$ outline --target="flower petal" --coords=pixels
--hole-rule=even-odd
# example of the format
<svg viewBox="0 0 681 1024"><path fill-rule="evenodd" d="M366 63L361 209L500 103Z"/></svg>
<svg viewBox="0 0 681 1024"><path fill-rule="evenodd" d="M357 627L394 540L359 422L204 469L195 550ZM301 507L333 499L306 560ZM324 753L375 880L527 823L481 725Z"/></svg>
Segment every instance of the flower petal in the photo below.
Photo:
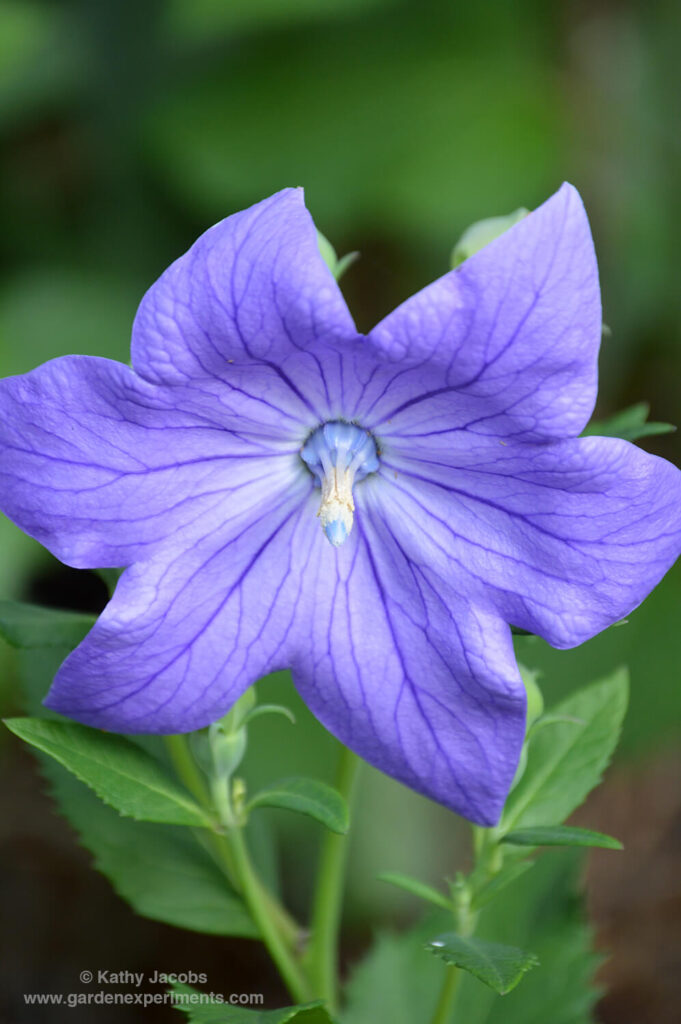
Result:
<svg viewBox="0 0 681 1024"><path fill-rule="evenodd" d="M287 489L255 511L243 510L225 530L207 533L182 552L164 552L152 561L129 568L120 578L114 596L86 638L62 665L47 698L47 706L89 725L120 732L174 733L198 729L220 718L248 686L265 674L288 666L288 641L304 558L295 538L302 519L315 519L310 476L302 471Z"/></svg>
<svg viewBox="0 0 681 1024"><path fill-rule="evenodd" d="M344 743L374 765L413 788L481 824L496 823L516 769L524 733L525 695L513 654L510 630L492 613L445 588L427 564L415 564L397 542L372 501L370 477L357 487L358 518L349 540L339 550L313 539L315 554L297 618L293 678L303 698L320 721Z"/></svg>
<svg viewBox="0 0 681 1024"><path fill-rule="evenodd" d="M597 358L601 334L601 311L597 267L588 222L579 194L566 183L550 200L458 267L405 302L370 333L369 344L384 359L400 365L391 382L377 381L373 392L366 395L365 427L374 428L400 417L400 430L413 432L442 429L466 429L478 434L519 435L540 439L578 435L593 411L597 382Z"/></svg>
<svg viewBox="0 0 681 1024"><path fill-rule="evenodd" d="M485 595L507 622L540 634L556 647L574 647L630 613L655 586L681 553L681 472L671 464L619 439L589 437L540 446L480 439L475 443L424 442L417 448L413 439L398 444L396 438L382 460L382 505L394 531L415 558L437 565L450 586L470 595Z"/></svg>
<svg viewBox="0 0 681 1024"><path fill-rule="evenodd" d="M152 382L204 382L211 377L261 396L264 382L271 391L275 387L285 411L319 422L327 416L336 396L341 361L332 346L356 340L356 329L337 284L319 253L316 230L304 203L302 189L286 189L248 209L228 217L204 233L185 255L172 264L144 296L133 326L132 361L137 372ZM253 368L258 367L260 376L254 383Z"/></svg>
<svg viewBox="0 0 681 1024"><path fill-rule="evenodd" d="M122 566L150 557L158 547L182 536L186 545L194 530L222 524L239 502L255 502L264 476L273 485L286 478L297 458L293 444L244 438L221 424L175 408L175 396L138 378L127 366L107 360L82 356L71 356L51 361L28 374L0 381L0 493L3 512L68 564L79 567Z"/></svg>

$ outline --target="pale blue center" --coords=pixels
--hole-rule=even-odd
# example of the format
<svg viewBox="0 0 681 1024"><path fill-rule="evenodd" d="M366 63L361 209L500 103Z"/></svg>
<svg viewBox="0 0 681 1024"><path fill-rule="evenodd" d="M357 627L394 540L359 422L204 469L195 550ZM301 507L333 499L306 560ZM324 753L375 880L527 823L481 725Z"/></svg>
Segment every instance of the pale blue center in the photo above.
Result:
<svg viewBox="0 0 681 1024"><path fill-rule="evenodd" d="M352 528L354 508L352 490L353 484L379 469L378 454L374 440L367 431L358 426L339 421L323 424L311 434L301 451L301 457L317 478L322 490L322 500L319 512L321 524L329 541L335 546L340 546L347 538Z"/></svg>

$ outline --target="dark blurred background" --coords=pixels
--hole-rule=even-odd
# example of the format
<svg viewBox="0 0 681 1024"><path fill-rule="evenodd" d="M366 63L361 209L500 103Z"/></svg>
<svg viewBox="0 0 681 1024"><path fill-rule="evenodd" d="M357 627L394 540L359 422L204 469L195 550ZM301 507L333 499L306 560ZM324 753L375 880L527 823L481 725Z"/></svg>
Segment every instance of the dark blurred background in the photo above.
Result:
<svg viewBox="0 0 681 1024"><path fill-rule="evenodd" d="M566 179L578 186L589 212L601 269L605 320L613 332L602 347L600 416L642 399L650 402L654 420L681 420L679 310L680 156L678 116L681 5L675 2L498 0L482 3L386 0L0 0L0 373L13 375L61 353L84 352L127 360L131 321L144 290L208 225L286 185L304 185L312 215L339 252L361 251L342 285L360 329L367 329L397 303L447 269L448 252L466 225L480 218L538 205ZM538 642L520 653L542 671L547 703L625 662L632 671L632 703L616 764L582 821L624 838L626 853L593 860L589 869L589 903L600 947L613 955L600 974L608 990L597 1010L602 1022L676 1022L681 1003L681 760L675 752L681 730L679 598L681 575L678 566L629 622L573 652L554 652ZM0 884L6 916L3 988L67 991L82 967L207 969L216 989L273 990L266 963L249 945L200 938L134 917L92 870L67 826L53 817L30 758L3 731L0 752L6 783L0 825ZM413 902L374 880L378 870L402 870L436 880L466 858L462 834L451 816L368 770L363 780L352 862L352 896L347 925L346 957L356 956L378 923L405 923L417 912ZM106 594L96 577L62 568L5 520L0 523L0 595L98 611ZM328 739L279 679L267 687L301 711L295 734L278 721L259 724L247 767L254 784L277 773L330 772ZM286 881L294 903L304 903L316 831L281 818ZM20 708L12 658L2 649L0 689L6 711ZM7 1022L63 1020L56 1009L27 1012L10 996ZM644 441L649 450L680 462L678 434ZM126 1010L97 1010L99 1020L137 1020Z"/></svg>

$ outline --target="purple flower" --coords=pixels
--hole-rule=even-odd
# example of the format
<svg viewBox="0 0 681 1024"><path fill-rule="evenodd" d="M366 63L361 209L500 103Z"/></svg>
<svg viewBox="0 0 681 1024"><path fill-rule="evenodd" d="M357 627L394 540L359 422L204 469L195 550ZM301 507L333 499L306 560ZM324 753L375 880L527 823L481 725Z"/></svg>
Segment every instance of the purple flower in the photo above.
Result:
<svg viewBox="0 0 681 1024"><path fill-rule="evenodd" d="M514 774L524 734L525 700L508 623L539 634L555 647L573 647L632 611L681 552L681 473L668 463L615 438L577 438L593 412L601 318L596 261L586 216L576 191L566 184L549 201L466 262L404 303L365 337L358 334L337 285L318 253L315 229L298 190L286 190L216 225L164 273L143 299L134 324L131 368L105 359L68 355L0 387L0 498L6 513L65 562L76 567L126 566L114 596L87 637L62 665L47 699L48 706L94 726L124 732L180 732L201 727L221 716L248 685L272 670L291 668L296 685L315 715L342 741L389 774L479 823L496 822Z"/></svg>

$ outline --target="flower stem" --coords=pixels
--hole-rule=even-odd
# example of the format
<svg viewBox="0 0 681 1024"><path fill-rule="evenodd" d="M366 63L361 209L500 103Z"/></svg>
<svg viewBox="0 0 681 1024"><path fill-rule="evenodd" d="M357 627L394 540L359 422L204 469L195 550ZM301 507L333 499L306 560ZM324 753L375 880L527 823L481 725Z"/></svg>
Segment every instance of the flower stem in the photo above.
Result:
<svg viewBox="0 0 681 1024"><path fill-rule="evenodd" d="M178 776L201 804L212 810L213 806L204 778L189 749L185 734L165 736L166 745ZM213 857L234 889L242 890L243 882L234 847L234 837L239 830L230 830L229 834L221 834L207 830L194 830L196 838ZM264 886L251 866L249 874L253 885L258 891L258 904L266 910L271 921L280 934L287 950L293 950L300 942L301 928L271 892Z"/></svg>
<svg viewBox="0 0 681 1024"><path fill-rule="evenodd" d="M263 888L253 868L242 831L236 827L230 834L230 844L243 897L260 932L262 940L294 999L298 1002L305 1002L311 998L310 984L301 967L293 955L278 928L271 913L271 909L264 897Z"/></svg>
<svg viewBox="0 0 681 1024"><path fill-rule="evenodd" d="M311 927L312 935L306 959L316 997L325 999L331 1012L335 1012L338 1002L338 939L348 841L346 836L327 831L323 839L314 897ZM360 760L345 745L340 748L335 787L351 805Z"/></svg>
<svg viewBox="0 0 681 1024"><path fill-rule="evenodd" d="M211 803L206 788L204 778L189 749L185 734L165 735L164 740L172 762L178 776L187 788L203 807L210 807Z"/></svg>
<svg viewBox="0 0 681 1024"><path fill-rule="evenodd" d="M462 972L458 967L454 966L447 967L444 981L433 1017L430 1024L450 1024L452 1013L455 1003Z"/></svg>
<svg viewBox="0 0 681 1024"><path fill-rule="evenodd" d="M471 901L473 893L471 889L471 876L467 879L460 877L454 890L454 908L455 929L458 935L466 937L473 935L477 923L478 913L471 908ZM461 969L454 965L447 966L438 1002L430 1024L451 1024L452 1015L456 1002L462 975ZM490 831L473 825L473 835L475 864L477 869L485 853L485 848Z"/></svg>

